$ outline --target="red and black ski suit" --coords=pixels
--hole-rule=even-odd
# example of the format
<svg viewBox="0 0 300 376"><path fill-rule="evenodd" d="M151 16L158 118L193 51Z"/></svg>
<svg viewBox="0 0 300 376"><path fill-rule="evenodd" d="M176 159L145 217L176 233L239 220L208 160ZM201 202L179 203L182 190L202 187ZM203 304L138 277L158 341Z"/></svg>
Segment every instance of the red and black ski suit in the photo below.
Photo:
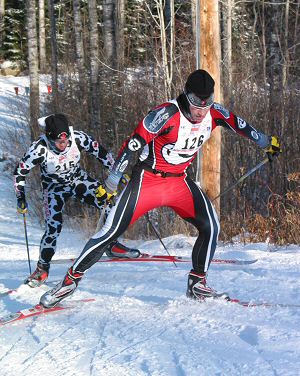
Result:
<svg viewBox="0 0 300 376"><path fill-rule="evenodd" d="M216 248L219 231L219 222L215 211L210 201L199 186L187 176L186 169L191 164L200 148L210 137L213 130L218 126L222 126L250 139L263 148L269 145L269 138L256 130L249 124L220 105L215 103L202 121L196 124L190 121L187 114L180 105L180 96L177 99L163 104L152 111L140 122L121 150L108 179L114 180L117 184L128 164L131 155L136 152L141 152L139 161L133 169L131 180L111 211L103 228L90 239L73 266L74 271L84 272L90 267L101 257L104 247L122 234L128 226L152 209L164 206L172 208L178 215L195 226L199 232L192 254L193 269L200 273L206 272L213 257Z"/></svg>

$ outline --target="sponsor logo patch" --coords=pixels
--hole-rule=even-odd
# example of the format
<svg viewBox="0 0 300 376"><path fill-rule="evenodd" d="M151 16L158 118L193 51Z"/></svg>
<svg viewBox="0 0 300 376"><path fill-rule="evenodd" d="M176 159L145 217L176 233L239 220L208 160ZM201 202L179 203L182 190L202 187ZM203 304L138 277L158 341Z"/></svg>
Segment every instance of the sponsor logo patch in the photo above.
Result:
<svg viewBox="0 0 300 376"><path fill-rule="evenodd" d="M222 105L215 103L214 103L213 107L219 112L227 119L230 117L230 114L229 110L225 109Z"/></svg>
<svg viewBox="0 0 300 376"><path fill-rule="evenodd" d="M159 126L162 122L164 122L164 124L169 117L169 114L164 112L166 111L166 109L165 107L158 111L154 118L151 122L149 126L149 130L151 131L155 131Z"/></svg>
<svg viewBox="0 0 300 376"><path fill-rule="evenodd" d="M161 128L165 125L172 114L169 113L170 109L169 108L168 112L166 107L163 107L162 109L155 111L150 112L145 118L144 121L144 126L149 132L154 133L158 132Z"/></svg>
<svg viewBox="0 0 300 376"><path fill-rule="evenodd" d="M125 161L120 165L119 170L120 172L124 172L128 164L128 161Z"/></svg>
<svg viewBox="0 0 300 376"><path fill-rule="evenodd" d="M237 118L238 124L238 128L241 129L245 128L247 125L246 121L238 117Z"/></svg>
<svg viewBox="0 0 300 376"><path fill-rule="evenodd" d="M141 143L138 139L134 138L133 138L129 140L128 146L129 150L134 151L136 151L140 149L141 147Z"/></svg>
<svg viewBox="0 0 300 376"><path fill-rule="evenodd" d="M251 136L256 140L260 139L259 138L259 136L257 132L255 131L251 131Z"/></svg>

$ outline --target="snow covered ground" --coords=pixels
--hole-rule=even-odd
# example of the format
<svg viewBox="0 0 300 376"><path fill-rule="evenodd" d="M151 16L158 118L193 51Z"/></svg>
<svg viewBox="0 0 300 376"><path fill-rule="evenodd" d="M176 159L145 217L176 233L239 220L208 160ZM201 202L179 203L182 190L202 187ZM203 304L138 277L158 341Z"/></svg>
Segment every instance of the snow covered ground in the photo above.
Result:
<svg viewBox="0 0 300 376"><path fill-rule="evenodd" d="M100 376L235 376L243 375L284 376L300 375L300 307L262 307L248 308L220 301L210 301L200 304L186 299L185 294L187 276L190 264L178 264L177 268L171 263L97 263L89 270L72 299L95 298L95 302L86 304L77 309L27 319L16 324L0 327L0 376L33 376L37 375ZM255 264L242 266L211 265L208 282L216 289L228 292L232 297L263 302L299 304L300 272L300 246L276 247L265 244L252 244L244 245L238 243L231 245L219 245L215 256L222 258L259 259ZM17 215L11 177L2 171L5 162L0 162L0 289L18 287L29 273L22 216ZM37 304L45 288L31 289L26 286L20 286L16 293L0 298L0 316ZM0 78L0 128L13 125L14 114L7 111L7 103L12 104L16 101L29 101L24 97L16 97L13 88L16 84L25 86L27 78ZM65 227L58 245L57 258L78 255L87 239ZM34 217L29 216L27 221L32 269L38 257L38 248L42 231ZM170 253L185 256L190 255L194 239L178 235L164 239ZM128 241L129 245L137 246L143 251L155 254L165 254L160 243L156 241ZM61 280L68 265L52 265L49 282Z"/></svg>

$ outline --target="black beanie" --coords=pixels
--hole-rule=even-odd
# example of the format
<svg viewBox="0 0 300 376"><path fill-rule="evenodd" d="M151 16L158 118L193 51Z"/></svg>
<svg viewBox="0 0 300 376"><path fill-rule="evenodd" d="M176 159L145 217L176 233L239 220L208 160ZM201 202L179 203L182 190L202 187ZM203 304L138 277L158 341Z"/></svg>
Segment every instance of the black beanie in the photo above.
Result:
<svg viewBox="0 0 300 376"><path fill-rule="evenodd" d="M53 114L45 118L45 131L47 138L54 140L58 139L61 133L66 133L69 138L70 134L70 131L67 118L64 114Z"/></svg>
<svg viewBox="0 0 300 376"><path fill-rule="evenodd" d="M185 93L192 93L194 94L201 99L205 99L209 97L214 91L214 85L215 83L213 79L207 71L200 69L199 69L190 74L187 80L185 87Z"/></svg>

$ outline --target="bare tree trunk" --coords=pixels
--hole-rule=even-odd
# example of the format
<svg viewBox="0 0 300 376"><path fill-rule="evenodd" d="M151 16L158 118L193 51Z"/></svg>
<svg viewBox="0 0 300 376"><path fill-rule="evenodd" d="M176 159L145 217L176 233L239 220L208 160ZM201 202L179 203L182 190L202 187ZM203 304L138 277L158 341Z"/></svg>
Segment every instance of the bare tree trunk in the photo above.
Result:
<svg viewBox="0 0 300 376"><path fill-rule="evenodd" d="M96 0L88 0L89 20L89 29L90 51L90 83L91 97L90 102L91 124L92 128L100 128L101 113L100 112L100 95L99 68L99 40L97 22L98 24L97 7Z"/></svg>
<svg viewBox="0 0 300 376"><path fill-rule="evenodd" d="M73 0L74 23L75 38L76 54L76 63L78 71L79 77L79 86L84 93L84 89L86 85L85 78L86 78L85 69L85 59L83 43L82 30L82 24L81 15L80 0Z"/></svg>
<svg viewBox="0 0 300 376"><path fill-rule="evenodd" d="M218 1L202 0L201 2L200 17L201 31L202 29L201 40L201 67L209 72L215 80L215 101L217 102L221 100L220 83L220 37L219 14ZM212 199L219 195L220 191L220 175L221 153L221 131L219 126L214 131L211 138L205 144L202 150L203 150L201 163L201 184L208 196ZM217 211L220 212L220 201L216 200L214 203Z"/></svg>
<svg viewBox="0 0 300 376"><path fill-rule="evenodd" d="M45 0L39 0L39 48L40 68L40 72L45 73L46 71L46 51L45 30Z"/></svg>
<svg viewBox="0 0 300 376"><path fill-rule="evenodd" d="M174 59L175 53L175 7L174 0L169 0L165 3L168 7L168 13L169 13L167 25L168 34L169 54L169 78L170 94L171 92L170 97L173 97L174 93L172 91L172 86L173 74L175 58Z"/></svg>
<svg viewBox="0 0 300 376"><path fill-rule="evenodd" d="M197 21L196 16L197 18L197 2L198 4L199 0L191 0L191 8L192 26L192 32L194 41L198 40L197 39L196 37L197 29L196 25Z"/></svg>
<svg viewBox="0 0 300 376"><path fill-rule="evenodd" d="M114 68L116 68L117 54L116 40L115 19L114 15L115 11L115 0L103 0L103 28L104 48L108 64Z"/></svg>
<svg viewBox="0 0 300 376"><path fill-rule="evenodd" d="M30 124L31 136L32 140L36 138L39 133L39 129L38 125L37 120L39 116L39 86L38 53L38 43L36 21L36 15L35 0L26 0L27 16L27 21L28 55L28 59L30 82L30 104L29 108L30 114Z"/></svg>
<svg viewBox="0 0 300 376"><path fill-rule="evenodd" d="M124 63L124 35L125 13L125 0L116 0L117 4L116 7L115 18L116 46L117 64L117 68L120 69L123 67Z"/></svg>
<svg viewBox="0 0 300 376"><path fill-rule="evenodd" d="M5 27L4 24L5 6L5 0L0 0L0 48L2 48L2 46L4 38L4 31Z"/></svg>
<svg viewBox="0 0 300 376"><path fill-rule="evenodd" d="M297 5L295 12L294 21L295 19L294 32L294 40L293 55L294 55L296 59L296 55L297 45L299 41L298 32L298 23L299 17L300 3L298 0Z"/></svg>
<svg viewBox="0 0 300 376"><path fill-rule="evenodd" d="M285 9L284 35L283 50L283 54L282 75L282 98L283 104L282 102L281 123L281 135L285 134L284 133L285 127L285 115L286 93L288 76L289 60L289 52L288 48L289 46L288 42L289 32L288 34L289 28L289 7L290 3L289 0L286 0Z"/></svg>
<svg viewBox="0 0 300 376"><path fill-rule="evenodd" d="M57 51L56 28L56 23L54 9L54 0L48 0L48 8L51 27L51 73L52 89L52 93L54 109L56 112L58 109L58 69L57 62L58 64Z"/></svg>
<svg viewBox="0 0 300 376"><path fill-rule="evenodd" d="M234 6L234 0L227 0L227 14L226 21L227 19L226 26L225 48L225 58L226 64L225 62L227 74L228 91L230 94L232 83L232 21Z"/></svg>
<svg viewBox="0 0 300 376"><path fill-rule="evenodd" d="M267 88L267 52L266 39L265 35L266 35L265 15L265 2L266 1L262 0L262 14L261 18L262 36L262 44L263 64L263 79L265 88Z"/></svg>
<svg viewBox="0 0 300 376"><path fill-rule="evenodd" d="M156 7L158 15L158 24L160 32L161 54L162 62L161 60L163 76L164 84L164 95L165 99L171 98L171 85L173 77L173 73L174 53L174 35L171 36L169 47L168 46L167 27L165 22L164 11L165 11L164 6L164 0L155 0ZM169 5L170 9L173 8L170 12L170 16L172 14L174 17L174 2L170 2ZM174 25L171 30L174 32ZM173 19L172 23L175 21Z"/></svg>
<svg viewBox="0 0 300 376"><path fill-rule="evenodd" d="M269 111L271 123L279 125L281 120L281 109L283 105L281 96L282 94L282 70L281 66L283 57L279 32L282 17L281 13L280 0L271 0L268 5L268 10L267 15L268 27L266 30L266 38L268 38L267 49L267 74L269 78L270 86L270 92ZM273 111L276 107L277 111Z"/></svg>

